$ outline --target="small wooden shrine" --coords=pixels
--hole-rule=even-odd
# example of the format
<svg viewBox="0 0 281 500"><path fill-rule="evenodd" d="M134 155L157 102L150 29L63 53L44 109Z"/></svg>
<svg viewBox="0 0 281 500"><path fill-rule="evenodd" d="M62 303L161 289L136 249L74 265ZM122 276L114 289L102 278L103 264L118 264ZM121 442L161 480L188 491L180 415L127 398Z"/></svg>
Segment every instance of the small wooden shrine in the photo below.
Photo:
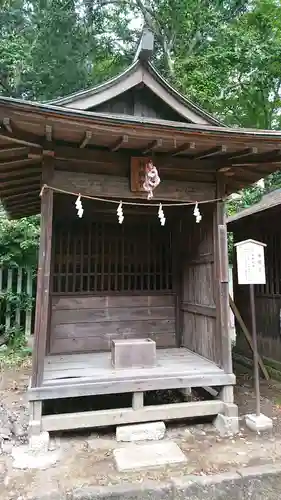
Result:
<svg viewBox="0 0 281 500"><path fill-rule="evenodd" d="M271 360L279 362L274 365L280 371L281 363L281 330L281 261L280 257L281 239L281 231L279 222L281 210L281 190L279 189L265 195L259 202L229 218L228 223L228 230L233 233L235 242L241 241L246 238L257 239L265 244L266 285L255 285L256 316L258 345L261 354L270 365ZM248 287L239 285L237 281L236 262L234 262L234 296L235 302L246 325L251 332L250 301ZM251 350L243 335L238 334L236 344L236 350L242 354L251 356Z"/></svg>
<svg viewBox="0 0 281 500"><path fill-rule="evenodd" d="M124 73L97 87L45 104L0 97L0 197L7 212L12 219L41 213L41 226L32 371L32 376L28 392L31 408L31 431L65 429L229 413L233 407L233 387L235 380L232 367L231 346L228 324L228 261L224 201L227 195L277 169L281 158L279 149L281 134L277 132L228 128L173 89L157 72L148 59L153 47L151 33L145 32L134 62ZM116 368L111 363L111 343L121 339L149 339L156 342L156 363L151 366ZM132 394L130 406L106 409L72 412L53 413L47 410L49 401L103 395ZM153 390L184 389L194 387L215 387L219 393L217 399L148 406L144 395ZM149 161L156 167L160 180L150 200L144 188L145 174Z"/></svg>

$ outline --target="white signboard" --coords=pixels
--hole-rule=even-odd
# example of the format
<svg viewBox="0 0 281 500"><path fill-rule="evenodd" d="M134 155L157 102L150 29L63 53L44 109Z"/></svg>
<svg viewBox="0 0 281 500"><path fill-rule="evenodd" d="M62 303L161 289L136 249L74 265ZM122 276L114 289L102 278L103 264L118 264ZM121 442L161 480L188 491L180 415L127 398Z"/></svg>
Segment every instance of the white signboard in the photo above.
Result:
<svg viewBox="0 0 281 500"><path fill-rule="evenodd" d="M265 244L254 240L249 239L235 244L237 253L237 262L238 280L238 284L265 284L266 282L265 266L264 251Z"/></svg>

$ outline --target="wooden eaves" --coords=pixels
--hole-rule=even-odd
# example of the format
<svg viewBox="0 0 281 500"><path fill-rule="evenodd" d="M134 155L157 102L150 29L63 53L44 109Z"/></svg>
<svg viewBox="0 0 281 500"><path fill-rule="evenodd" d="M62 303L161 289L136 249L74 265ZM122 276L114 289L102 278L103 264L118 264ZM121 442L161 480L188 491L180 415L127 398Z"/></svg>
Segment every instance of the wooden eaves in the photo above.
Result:
<svg viewBox="0 0 281 500"><path fill-rule="evenodd" d="M234 192L279 169L281 164L281 132L275 131L229 128L221 126L169 121L165 120L124 115L117 115L81 110L71 109L61 106L33 103L10 98L0 97L0 196L5 208L12 217L20 217L39 213L40 204L39 199L42 157L47 152L55 157L56 169L74 170L79 168L85 171L105 174L111 171L119 175L127 176L130 157L144 154L150 149L163 178L173 178L180 180L214 182L218 170L225 175L228 193Z"/></svg>

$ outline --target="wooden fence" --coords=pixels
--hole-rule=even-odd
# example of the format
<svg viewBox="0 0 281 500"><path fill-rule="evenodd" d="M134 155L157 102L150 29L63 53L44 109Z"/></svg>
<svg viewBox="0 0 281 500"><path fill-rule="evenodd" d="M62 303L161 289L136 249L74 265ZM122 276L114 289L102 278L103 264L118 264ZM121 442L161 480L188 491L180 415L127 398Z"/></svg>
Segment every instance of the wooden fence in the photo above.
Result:
<svg viewBox="0 0 281 500"><path fill-rule="evenodd" d="M34 273L32 269L20 268L10 268L0 267L0 298L2 301L0 312L0 323L3 333L8 333L12 327L20 327L24 331L26 339L31 335L33 327L34 305L33 296L36 286L34 282Z"/></svg>

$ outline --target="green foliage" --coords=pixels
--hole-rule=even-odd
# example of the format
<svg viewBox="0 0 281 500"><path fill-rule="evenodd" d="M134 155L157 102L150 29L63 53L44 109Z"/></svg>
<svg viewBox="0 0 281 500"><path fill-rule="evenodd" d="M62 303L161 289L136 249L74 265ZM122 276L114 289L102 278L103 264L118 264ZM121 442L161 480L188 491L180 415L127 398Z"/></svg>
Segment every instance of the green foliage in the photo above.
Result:
<svg viewBox="0 0 281 500"><path fill-rule="evenodd" d="M235 214L239 211L243 209L247 208L258 202L262 197L265 191L261 187L254 185L246 188L242 190L240 198L235 198L228 201L227 206L227 215L230 216Z"/></svg>
<svg viewBox="0 0 281 500"><path fill-rule="evenodd" d="M280 102L281 78L280 54L281 50L281 0L67 0L7 0L2 2L0 13L0 93L37 100L48 100L88 87L115 75L129 64L132 59L141 28L144 22L154 31L156 38L156 51L154 55L154 63L172 83L204 107L231 125L264 128L281 128Z"/></svg>
<svg viewBox="0 0 281 500"><path fill-rule="evenodd" d="M17 325L11 327L6 331L5 332L5 338L7 338L6 343L5 343L8 349L17 350L24 348L26 346L26 342L23 328L22 328ZM4 325L0 325L0 333L2 329L3 334L4 332Z"/></svg>
<svg viewBox="0 0 281 500"><path fill-rule="evenodd" d="M37 256L39 236L40 218L37 216L14 221L9 219L3 214L0 218L0 266L13 267L23 267L36 268L37 262Z"/></svg>
<svg viewBox="0 0 281 500"><path fill-rule="evenodd" d="M0 293L0 318L1 316L1 312L5 310L8 305L12 311L19 307L22 310L32 310L34 303L34 298L29 296L27 293L23 292L19 293L15 293L11 290L7 290Z"/></svg>

